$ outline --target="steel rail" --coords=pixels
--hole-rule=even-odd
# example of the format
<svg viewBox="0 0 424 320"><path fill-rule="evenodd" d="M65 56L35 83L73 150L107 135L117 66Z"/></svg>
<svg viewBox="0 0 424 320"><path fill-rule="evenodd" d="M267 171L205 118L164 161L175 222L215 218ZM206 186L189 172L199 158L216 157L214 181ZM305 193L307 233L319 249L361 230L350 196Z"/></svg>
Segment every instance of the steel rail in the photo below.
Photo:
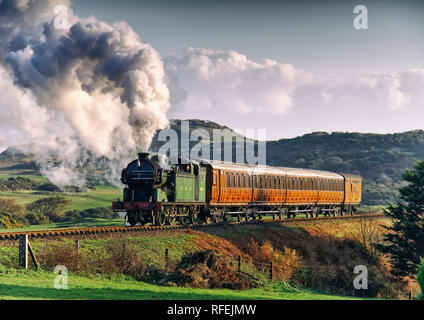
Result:
<svg viewBox="0 0 424 320"><path fill-rule="evenodd" d="M310 222L316 221L354 219L383 217L385 214L357 214L359 215L347 216L329 216L313 218L297 218L271 219L235 222L223 222L207 224L174 225L154 226L135 226L133 227L117 226L85 227L74 228L54 229L28 231L6 232L0 232L0 240L17 240L19 235L26 234L32 239L38 238L69 237L81 235L88 235L121 233L140 232L152 232L167 230L196 229L202 229L206 228L227 226L260 224L269 223Z"/></svg>

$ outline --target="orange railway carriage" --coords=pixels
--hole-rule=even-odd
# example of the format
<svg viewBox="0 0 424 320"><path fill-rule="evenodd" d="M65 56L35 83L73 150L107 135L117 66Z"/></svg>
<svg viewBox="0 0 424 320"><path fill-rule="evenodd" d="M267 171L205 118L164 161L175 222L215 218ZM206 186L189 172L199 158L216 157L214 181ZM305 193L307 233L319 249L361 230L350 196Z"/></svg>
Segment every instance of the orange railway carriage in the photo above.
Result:
<svg viewBox="0 0 424 320"><path fill-rule="evenodd" d="M316 216L321 213L325 215L334 215L346 213L352 214L357 208L361 201L361 177L350 174L339 174L325 171L291 168L263 166L252 166L245 164L237 164L231 163L202 161L202 165L207 168L206 189L206 201L209 205L209 209L217 214L243 215L248 211L262 213L284 214L291 217L301 212L311 216Z"/></svg>

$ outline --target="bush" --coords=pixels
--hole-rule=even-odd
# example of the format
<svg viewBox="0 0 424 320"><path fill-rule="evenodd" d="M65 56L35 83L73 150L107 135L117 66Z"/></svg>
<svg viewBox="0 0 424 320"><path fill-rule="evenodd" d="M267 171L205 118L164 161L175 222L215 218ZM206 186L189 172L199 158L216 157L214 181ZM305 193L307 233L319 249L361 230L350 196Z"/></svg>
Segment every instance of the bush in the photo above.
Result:
<svg viewBox="0 0 424 320"><path fill-rule="evenodd" d="M260 245L252 239L249 248L250 253L252 257L260 262L268 264L273 263L273 277L278 280L286 281L290 280L299 268L301 263L300 258L297 254L295 249L291 249L284 246L284 252L274 249L271 243L267 241Z"/></svg>
<svg viewBox="0 0 424 320"><path fill-rule="evenodd" d="M98 273L106 275L113 275L126 274L138 280L142 280L152 272L152 267L148 266L143 257L143 253L138 248L126 245L124 248L122 243L113 242L109 244L104 248L99 248L95 252L81 247L78 253L74 245L70 244L60 244L50 245L48 250L38 254L38 260L42 262L43 267L49 270L53 270L58 265L63 265L71 271L76 273L89 274Z"/></svg>
<svg viewBox="0 0 424 320"><path fill-rule="evenodd" d="M421 294L419 295L419 299L422 300L424 300L424 259L422 258L421 257L421 262L418 273L417 280L420 286L421 290Z"/></svg>
<svg viewBox="0 0 424 320"><path fill-rule="evenodd" d="M112 219L116 216L115 212L113 211L111 207L106 208L100 207L96 208L92 208L79 211L80 210L73 210L66 212L66 220L76 220L80 219L84 217L91 218Z"/></svg>
<svg viewBox="0 0 424 320"><path fill-rule="evenodd" d="M14 199L0 199L0 228L16 228L21 227L29 223L25 217L25 208L21 205L17 204Z"/></svg>
<svg viewBox="0 0 424 320"><path fill-rule="evenodd" d="M26 217L29 222L29 224L33 225L48 224L51 222L48 216L41 212L31 212L27 213Z"/></svg>
<svg viewBox="0 0 424 320"><path fill-rule="evenodd" d="M71 201L59 196L49 197L38 200L28 205L27 206L28 218L35 224L46 223L45 216L51 222L57 222L64 221L66 217L64 211L71 203Z"/></svg>
<svg viewBox="0 0 424 320"><path fill-rule="evenodd" d="M216 288L243 289L254 288L260 286L259 282L248 274L236 272L224 256L219 254L216 251L208 250L201 251L185 254L172 273L168 274L160 283L166 285L171 285L188 286L198 288Z"/></svg>
<svg viewBox="0 0 424 320"><path fill-rule="evenodd" d="M19 177L13 178L15 177L11 177L6 180L2 179L0 179L0 191L8 191L27 190L32 190L37 184L29 178Z"/></svg>
<svg viewBox="0 0 424 320"><path fill-rule="evenodd" d="M61 190L53 184L49 182L47 183L43 183L36 187L36 190L41 191L55 192L59 192Z"/></svg>

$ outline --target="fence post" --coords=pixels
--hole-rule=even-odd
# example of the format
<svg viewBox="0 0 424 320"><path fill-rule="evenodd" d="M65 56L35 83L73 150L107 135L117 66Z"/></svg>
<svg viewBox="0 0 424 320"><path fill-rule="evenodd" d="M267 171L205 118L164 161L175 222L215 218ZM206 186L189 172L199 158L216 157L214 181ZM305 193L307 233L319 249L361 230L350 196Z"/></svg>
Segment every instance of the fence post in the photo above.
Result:
<svg viewBox="0 0 424 320"><path fill-rule="evenodd" d="M239 254L238 259L238 272L242 271L241 270L241 257Z"/></svg>
<svg viewBox="0 0 424 320"><path fill-rule="evenodd" d="M165 268L169 267L168 266L169 260L169 250L167 247L165 250Z"/></svg>
<svg viewBox="0 0 424 320"><path fill-rule="evenodd" d="M271 261L269 268L269 273L270 279L272 282L273 278L273 265Z"/></svg>
<svg viewBox="0 0 424 320"><path fill-rule="evenodd" d="M46 263L47 249L47 241L48 240L44 239L44 264Z"/></svg>
<svg viewBox="0 0 424 320"><path fill-rule="evenodd" d="M21 234L23 235L19 235L19 266L28 269L28 235L26 234Z"/></svg>

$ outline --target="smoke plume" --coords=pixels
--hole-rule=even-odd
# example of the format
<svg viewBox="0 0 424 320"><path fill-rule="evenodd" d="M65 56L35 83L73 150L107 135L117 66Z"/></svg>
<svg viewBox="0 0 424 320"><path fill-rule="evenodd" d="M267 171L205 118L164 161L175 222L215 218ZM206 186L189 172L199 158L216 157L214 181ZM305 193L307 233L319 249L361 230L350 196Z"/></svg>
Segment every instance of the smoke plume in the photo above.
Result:
<svg viewBox="0 0 424 320"><path fill-rule="evenodd" d="M124 22L109 24L99 21L93 17L81 19L73 14L69 1L0 0L0 103L0 145L30 144L30 151L34 153L43 173L54 183L59 186L84 184L84 178L75 168L89 165L99 158L107 159L111 181L116 182L121 168L138 151L147 150L156 131L168 125L166 114L169 108L169 93L166 85L163 64L159 53L146 43ZM57 8L68 8L58 21Z"/></svg>

